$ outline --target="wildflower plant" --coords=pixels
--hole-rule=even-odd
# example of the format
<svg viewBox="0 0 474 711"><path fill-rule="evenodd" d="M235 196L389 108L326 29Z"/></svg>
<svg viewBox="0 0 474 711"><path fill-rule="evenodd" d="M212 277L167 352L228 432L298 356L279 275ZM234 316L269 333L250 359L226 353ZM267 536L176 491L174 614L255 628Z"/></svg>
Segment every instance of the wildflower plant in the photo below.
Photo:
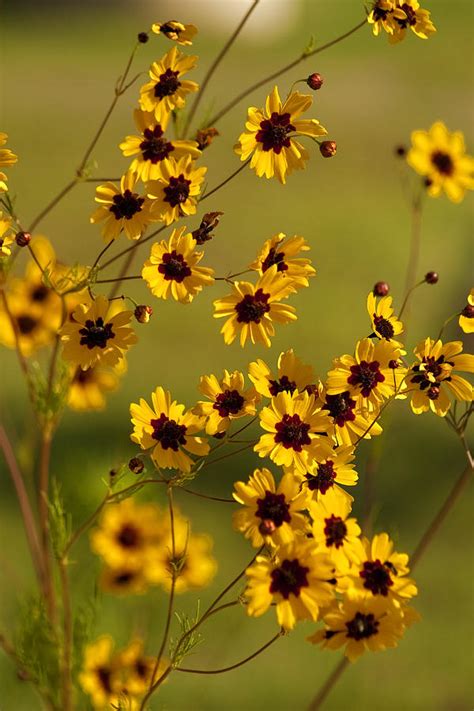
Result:
<svg viewBox="0 0 474 711"><path fill-rule="evenodd" d="M311 288L322 265L312 263L318 251L310 235L295 234L290 215L282 233L258 235L252 250L230 274L221 275L206 252L207 243L222 232L219 193L244 170L255 171L255 190L265 190L265 178L281 184L282 198L295 170L303 171L309 162L336 156L336 143L314 114L324 116L325 100L313 101L324 81L317 71L289 86L285 72L365 27L397 44L410 33L423 40L437 32L430 15L416 0L375 0L358 25L324 45L308 46L299 58L250 87L210 117L197 110L216 70L260 1L255 0L200 84L192 78L199 59L188 50L200 47L197 27L175 20L155 22L139 36L108 111L69 184L28 225L20 199L14 200L15 142L0 132L0 160L0 343L15 352L27 386L39 434L37 511L31 502L20 460L5 426L0 423L0 446L16 491L40 594L27 614L31 628L1 642L23 676L34 685L47 708L65 711L82 708L85 696L93 709L149 709L166 681L173 685L178 673L203 674L222 673L249 663L306 620L308 641L324 650L343 650L343 658L309 708L318 709L345 667L363 654L397 646L419 614L410 606L419 589L411 574L473 472L474 461L465 436L472 408L474 357L465 351L461 334L473 332L473 290L435 334L416 334L414 349L408 338L409 305L416 289L437 283L435 271L420 279L418 256L410 260L404 301L394 300L385 281L361 292L352 304L366 319L366 328L334 360L325 376L317 352L308 364L290 347L279 353L270 349L275 332L285 325L291 343L291 322L312 317L296 308L296 292ZM81 412L102 409L127 373L128 351L140 348L140 328L161 330L152 313L166 299L176 311L191 307L205 289L215 294L212 318L225 320L220 330L230 358L217 372L196 373L197 391L193 403L179 403L149 369L147 393L137 390L130 408L130 437L134 453L103 478L103 497L83 522L72 521L49 465L51 449L66 407ZM468 462L444 505L410 557L389 531L370 532L371 496L367 485L364 504L368 515L358 519L353 510L362 494L359 480L371 477L362 467L358 448L382 442L388 407L404 411L407 418L426 413L442 418L462 444ZM463 135L436 121L429 130L414 130L411 149L397 152L420 177L411 198L414 240L419 240L420 219L425 200L445 193L456 204L474 187L474 160L467 155ZM104 594L104 606L110 596L151 595L152 588L160 588L165 620L160 636L131 628L125 645L85 624L72 583L75 545L88 534L91 558L101 563L99 572L89 565L80 575ZM180 510L187 494L203 497L210 511L221 503L229 509L228 526L248 540L248 560L208 607L191 617L181 609L181 597L213 585L220 560L204 520L194 521ZM198 644L206 644L206 623L213 614L224 615L231 606L250 619L264 615L274 618L275 633L257 650L226 668L201 669L187 659ZM37 229L69 191L89 188L98 182L90 196L90 254L87 264L70 264ZM115 179L95 179L92 157L113 109L125 91L136 103L117 149L129 163ZM234 139L235 170L218 183L206 165L207 151L218 150L216 123L234 108L242 129ZM254 469L244 469L226 498L216 496L202 472L246 449L254 455ZM156 60L131 79L143 43L155 42ZM243 347L248 356L246 369L235 369L231 355ZM134 286L146 284L150 303L138 303ZM447 323L459 319L455 341L444 338ZM242 108L242 101L257 88L256 106ZM203 477L208 493L196 492L194 480ZM316 667L322 651L306 645ZM105 269L120 264L120 274L104 278ZM139 273L130 274L133 257L141 258ZM258 343L269 349L264 361L254 347ZM181 331L180 349L193 350ZM204 213L200 203L209 199L212 212ZM309 700L314 693L309 681L305 693Z"/></svg>

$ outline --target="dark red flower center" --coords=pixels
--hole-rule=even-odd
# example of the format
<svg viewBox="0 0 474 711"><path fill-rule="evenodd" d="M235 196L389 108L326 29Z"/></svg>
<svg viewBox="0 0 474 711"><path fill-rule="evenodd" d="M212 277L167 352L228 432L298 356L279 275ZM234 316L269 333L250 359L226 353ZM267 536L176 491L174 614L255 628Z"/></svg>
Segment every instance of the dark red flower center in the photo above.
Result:
<svg viewBox="0 0 474 711"><path fill-rule="evenodd" d="M363 584L365 588L371 591L373 595L381 595L386 597L389 591L389 587L393 586L393 581L391 577L389 568L378 559L374 561L367 561L363 563L363 568L360 572L360 576L364 582Z"/></svg>
<svg viewBox="0 0 474 711"><path fill-rule="evenodd" d="M461 315L467 318L474 318L474 305L468 304L464 307L464 308L461 313Z"/></svg>
<svg viewBox="0 0 474 711"><path fill-rule="evenodd" d="M368 397L373 389L376 388L378 383L382 382L386 379L379 370L379 362L377 361L368 362L364 360L358 364L350 367L351 375L347 380L349 384L360 387L361 393L364 397Z"/></svg>
<svg viewBox="0 0 474 711"><path fill-rule="evenodd" d="M271 248L268 253L266 257L262 262L261 267L263 272L267 271L270 267L276 264L277 265L277 271L280 272L288 270L288 265L284 262L285 256L284 252L278 252L275 248Z"/></svg>
<svg viewBox="0 0 474 711"><path fill-rule="evenodd" d="M140 148L142 152L143 159L150 161L154 164L167 158L174 149L174 145L163 137L163 130L159 124L152 129L146 128L143 134L145 139L140 144Z"/></svg>
<svg viewBox="0 0 474 711"><path fill-rule="evenodd" d="M330 517L325 519L324 533L326 537L326 545L329 547L334 545L337 549L343 545L345 537L347 533L347 526L341 517L331 515Z"/></svg>
<svg viewBox="0 0 474 711"><path fill-rule="evenodd" d="M111 323L104 324L104 318L100 317L95 320L87 319L83 328L79 329L79 334L81 334L80 345L86 345L89 350L90 350L96 347L101 348L106 348L109 340L115 338Z"/></svg>
<svg viewBox="0 0 474 711"><path fill-rule="evenodd" d="M135 672L141 679L146 679L148 675L149 671L149 668L147 664L145 659L140 659L140 658L135 661L135 662L134 666Z"/></svg>
<svg viewBox="0 0 474 711"><path fill-rule="evenodd" d="M221 417L227 417L231 414L236 416L242 409L245 402L244 398L236 389L232 390L227 389L216 397L216 400L212 407L216 409Z"/></svg>
<svg viewBox="0 0 474 711"><path fill-rule="evenodd" d="M260 124L260 129L256 134L256 141L262 143L262 147L264 151L268 151L273 150L276 154L280 154L283 147L290 148L290 139L288 135L291 131L296 131L295 127L290 122L290 113L279 114L273 111L270 118L263 120Z"/></svg>
<svg viewBox="0 0 474 711"><path fill-rule="evenodd" d="M115 194L112 199L114 204L110 206L109 211L112 212L117 220L124 219L129 220L133 218L133 216L142 210L142 206L145 200L136 193L132 193L129 189L126 189L123 194Z"/></svg>
<svg viewBox="0 0 474 711"><path fill-rule="evenodd" d="M264 497L257 499L257 510L255 515L265 521L269 520L273 522L276 527L280 527L284 522L291 522L291 517L289 511L290 507L285 498L285 494L277 494L267 490Z"/></svg>
<svg viewBox="0 0 474 711"><path fill-rule="evenodd" d="M32 301L41 303L45 301L51 292L49 288L44 285L39 285L34 287L30 294L30 297Z"/></svg>
<svg viewBox="0 0 474 711"><path fill-rule="evenodd" d="M414 365L412 371L416 374L411 378L411 382L417 384L421 390L432 389L433 385L432 377L430 380L429 373L439 382L443 380L450 380L450 377L442 378L444 371L442 366L445 361L445 356L443 355L436 359L432 356L424 357L422 361L423 369L421 369L421 364ZM448 365L454 366L454 362L446 361ZM434 396L432 399L436 399Z"/></svg>
<svg viewBox="0 0 474 711"><path fill-rule="evenodd" d="M125 548L133 548L137 546L140 540L140 534L136 527L132 524L124 524L117 534L116 539L121 546Z"/></svg>
<svg viewBox="0 0 474 711"><path fill-rule="evenodd" d="M394 329L390 321L386 319L382 316L376 316L375 313L373 318L375 329L380 336L386 340L390 340L394 335Z"/></svg>
<svg viewBox="0 0 474 711"><path fill-rule="evenodd" d="M276 396L278 393L283 392L293 393L297 388L296 382L289 380L288 376L284 375L277 380L269 380L270 385L269 389L272 396Z"/></svg>
<svg viewBox="0 0 474 711"><path fill-rule="evenodd" d="M290 560L286 559L275 569L271 573L271 578L270 593L280 593L285 600L292 594L298 597L302 588L309 586L307 575L310 569L301 565L297 559Z"/></svg>
<svg viewBox="0 0 474 711"><path fill-rule="evenodd" d="M241 323L249 323L253 322L258 324L265 313L270 312L270 306L268 302L270 294L264 293L262 289L258 289L254 294L246 294L240 302L235 305L235 309L238 315L237 321Z"/></svg>
<svg viewBox="0 0 474 711"><path fill-rule="evenodd" d="M28 315L21 315L16 318L18 329L22 335L28 335L36 329L39 321Z"/></svg>
<svg viewBox="0 0 474 711"><path fill-rule="evenodd" d="M171 252L165 253L162 258L162 262L158 267L159 272L164 275L165 281L173 280L180 283L187 277L192 275L191 269L184 259L183 255L177 253L175 249Z"/></svg>
<svg viewBox="0 0 474 711"><path fill-rule="evenodd" d="M368 638L378 633L379 622L377 621L372 613L368 614L357 612L352 620L346 623L347 632L346 636L357 641Z"/></svg>
<svg viewBox="0 0 474 711"><path fill-rule="evenodd" d="M306 473L307 487L312 491L320 491L323 495L334 485L334 481L337 475L337 474L334 468L334 461L328 460L323 463L318 463L317 468L317 474Z"/></svg>
<svg viewBox="0 0 474 711"><path fill-rule="evenodd" d="M276 433L274 437L275 442L280 443L287 449L291 448L297 452L301 452L304 445L312 444L308 433L310 429L310 425L302 421L297 414L292 415L284 414L282 420L275 425Z"/></svg>
<svg viewBox="0 0 474 711"><path fill-rule="evenodd" d="M175 420L168 418L163 412L159 418L151 420L150 423L153 428L152 438L160 442L162 448L166 450L171 449L174 451L178 451L180 445L186 445L186 440L185 436L187 429L187 427L183 425L179 425Z"/></svg>
<svg viewBox="0 0 474 711"><path fill-rule="evenodd" d="M441 151L434 151L431 156L431 160L433 164L440 173L444 175L449 176L453 173L454 165L451 156Z"/></svg>
<svg viewBox="0 0 474 711"><path fill-rule="evenodd" d="M354 410L356 405L356 401L350 397L349 391L344 392L339 394L326 396L326 403L322 409L328 410L331 417L339 427L343 427L347 421L355 421L355 415Z"/></svg>
<svg viewBox="0 0 474 711"><path fill-rule="evenodd" d="M110 694L112 693L111 676L113 675L109 667L101 666L95 669L99 682L99 683L105 693Z"/></svg>
<svg viewBox="0 0 474 711"><path fill-rule="evenodd" d="M164 195L165 193L164 201L169 203L173 207L179 206L188 199L190 191L191 180L185 178L184 174L180 174L179 176L169 178L169 185L164 188Z"/></svg>
<svg viewBox="0 0 474 711"><path fill-rule="evenodd" d="M81 369L83 368L78 368L74 375L73 382L83 385L93 380L93 369L90 368L86 370Z"/></svg>
<svg viewBox="0 0 474 711"><path fill-rule="evenodd" d="M115 585L119 586L123 585L124 586L128 585L135 577L136 573L129 571L121 572L114 575L113 581Z"/></svg>
<svg viewBox="0 0 474 711"><path fill-rule="evenodd" d="M174 71L168 68L165 72L160 75L158 83L155 84L154 91L154 96L160 100L175 93L181 85L180 81L178 81L179 71Z"/></svg>
<svg viewBox="0 0 474 711"><path fill-rule="evenodd" d="M374 20L377 21L384 20L388 14L388 10L384 9L383 9L377 5L375 5L373 9Z"/></svg>

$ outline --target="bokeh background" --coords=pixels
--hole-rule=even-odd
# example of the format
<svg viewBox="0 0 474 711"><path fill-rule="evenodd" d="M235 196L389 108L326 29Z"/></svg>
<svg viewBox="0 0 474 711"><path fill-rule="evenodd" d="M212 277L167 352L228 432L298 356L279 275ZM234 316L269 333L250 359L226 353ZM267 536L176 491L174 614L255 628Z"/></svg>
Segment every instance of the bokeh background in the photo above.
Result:
<svg viewBox="0 0 474 711"><path fill-rule="evenodd" d="M215 239L206 245L206 262L222 275L245 268L266 238L279 231L306 236L318 274L307 289L293 297L300 320L278 329L270 351L257 347L224 346L219 323L212 319L212 300L227 290L222 284L204 291L190 306L156 300L135 282L128 293L155 308L152 322L139 328L140 343L130 351L128 373L105 413L81 415L68 412L54 443L52 467L76 526L89 515L104 493L103 478L135 452L130 442L129 404L163 384L181 403L194 404L200 374L244 367L258 356L273 364L282 350L292 347L324 377L333 357L352 350L356 340L367 333L366 295L376 280L388 280L397 304L402 301L411 221L401 183L413 178L394 155L394 146L408 143L411 129L428 128L436 119L465 132L472 153L472 3L468 0L434 0L428 4L439 32L427 42L411 36L394 48L367 28L290 72L278 82L284 93L297 80L316 70L324 76L324 88L315 95L313 111L339 145L336 159L323 160L316 149L306 171L291 175L286 188L245 171L204 206L225 213ZM245 0L150 2L108 0L104 2L11 3L3 8L1 127L21 161L9 172L19 214L26 223L69 181L102 117L138 32L170 17L197 24L201 32L190 52L201 56L192 78L199 81L249 3ZM327 711L343 709L463 711L472 707L472 492L465 494L415 573L421 591L416 603L423 621L410 630L398 649L366 657L346 672L326 703ZM463 451L442 420L431 415L416 417L399 401L385 435L376 482L376 530L388 530L400 550L411 551L464 464ZM336 653L323 652L304 641L314 626L304 623L251 664L214 678L180 674L165 684L151 708L173 711L261 710L291 711L304 708L338 660ZM261 0L260 7L216 74L201 107L201 116L222 106L240 90L300 54L312 36L321 44L351 28L363 17L363 4L352 0ZM470 286L469 263L472 259L472 201L469 197L459 206L442 199L426 202L419 272L440 271L439 284L420 288L414 297L409 339L411 347L427 335L435 336L445 318L462 308ZM167 598L156 589L141 597L117 598L95 592L99 562L89 553L87 535L77 548L71 573L75 601L97 595L96 633L111 632L121 647L134 632L146 634L150 654L159 646ZM0 628L13 636L14 619L34 583L13 490L0 460L1 596ZM178 608L192 612L198 600L207 602L251 559L251 549L231 527L231 505L208 502L177 492L180 509L192 518L194 530L213 535L220 572L211 589L179 597ZM234 663L264 643L276 630L273 614L249 620L240 608L215 617L204 629L205 642L190 660L195 667L210 668ZM93 209L94 185L79 185L41 224L61 259L91 264L102 245L99 229L88 222ZM36 473L36 433L14 353L1 350L0 413L14 437L20 458L32 486ZM218 126L221 135L203 157L211 188L239 166L231 148L244 123L247 105L262 105L266 87L240 104ZM128 166L117 145L134 128L132 117L140 81L121 100L93 156L97 163L96 175L120 175ZM234 480L246 478L259 461L255 454L245 453L207 471L193 484L198 491L229 497ZM18 680L10 661L0 655L0 708L4 711L28 711L40 706L27 684ZM135 65L140 72L171 47L166 40L154 37L140 51ZM361 514L364 495L364 470L371 442L359 446L355 512ZM159 500L160 492L147 489L141 498ZM455 321L447 332L452 339L461 337ZM135 261L135 273L148 253L146 246ZM197 226L202 209L188 226ZM77 708L89 709L85 696Z"/></svg>

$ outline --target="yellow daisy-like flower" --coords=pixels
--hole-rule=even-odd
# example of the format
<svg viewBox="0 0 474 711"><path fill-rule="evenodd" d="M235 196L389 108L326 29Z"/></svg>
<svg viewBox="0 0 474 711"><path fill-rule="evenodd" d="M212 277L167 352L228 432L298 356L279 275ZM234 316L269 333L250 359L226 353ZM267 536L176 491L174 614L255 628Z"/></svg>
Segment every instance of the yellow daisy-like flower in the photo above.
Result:
<svg viewBox="0 0 474 711"><path fill-rule="evenodd" d="M347 578L341 582L341 587L349 597L372 596L380 596L390 599L397 605L417 595L417 588L413 580L408 577L408 555L395 552L393 543L386 532L374 536L371 542L366 538L357 541L350 553L353 563Z"/></svg>
<svg viewBox="0 0 474 711"><path fill-rule="evenodd" d="M297 390L301 392L315 383L315 376L314 371L311 365L304 364L294 353L293 348L281 353L278 359L277 366L277 372L275 375L270 368L263 360L259 359L249 364L249 378L253 382L258 393L269 398L275 396L280 392L286 392L291 393Z"/></svg>
<svg viewBox="0 0 474 711"><path fill-rule="evenodd" d="M171 158L179 159L187 155L194 159L198 158L201 154L196 141L168 139L164 136L163 126L155 121L154 114L136 109L134 113L134 120L141 135L129 135L119 146L125 157L136 156L128 169L144 182L157 179L161 176L161 167L164 160Z"/></svg>
<svg viewBox="0 0 474 711"><path fill-rule="evenodd" d="M251 542L254 547L259 547L265 544L273 546L277 546L291 542L297 534L302 534L309 531L309 519L301 512L309 507L310 499L307 490L301 490L299 483L290 473L285 474L277 488L272 474L267 468L256 469L249 479L248 484L240 481L234 484L235 491L233 495L234 499L245 507L233 513L233 524L234 528L244 534Z"/></svg>
<svg viewBox="0 0 474 711"><path fill-rule="evenodd" d="M11 246L15 240L15 233L12 226L11 218L5 215L0 210L0 258L7 257L11 255Z"/></svg>
<svg viewBox="0 0 474 711"><path fill-rule="evenodd" d="M466 190L474 190L474 158L466 154L464 138L462 131L450 132L442 121L436 121L428 131L418 130L411 133L412 146L407 155L407 162L415 171L426 178L427 192L431 197L438 197L443 190L452 202L458 203L463 200Z"/></svg>
<svg viewBox="0 0 474 711"><path fill-rule="evenodd" d="M188 155L178 160L170 158L162 163L159 180L150 181L147 185L148 196L153 200L151 209L153 216L168 225L185 215L194 215L197 210L197 197L200 193L207 167L195 168L192 158Z"/></svg>
<svg viewBox="0 0 474 711"><path fill-rule="evenodd" d="M185 104L185 98L188 93L197 91L199 86L196 82L181 79L183 75L195 67L198 57L183 55L175 45L159 62L154 62L149 71L151 81L141 87L139 103L142 110L154 113L156 121L162 125L163 129L166 129L170 114L175 109L183 108Z"/></svg>
<svg viewBox="0 0 474 711"><path fill-rule="evenodd" d="M183 45L192 45L192 41L198 30L194 25L190 24L185 25L185 24L172 20L162 23L154 23L151 28L155 34L161 34L165 36L169 39Z"/></svg>
<svg viewBox="0 0 474 711"><path fill-rule="evenodd" d="M159 298L166 299L170 297L182 303L190 303L196 294L200 292L204 287L213 283L213 277L214 269L196 266L201 260L204 253L196 250L197 244L191 233L186 233L186 227L174 229L168 241L153 244L150 257L145 263L142 272L142 277L147 283L153 294Z"/></svg>
<svg viewBox="0 0 474 711"><path fill-rule="evenodd" d="M110 568L106 567L102 572L99 581L99 585L102 590L108 593L118 595L142 594L147 591L149 585L148 581L144 575L144 571L142 567L135 568L128 566Z"/></svg>
<svg viewBox="0 0 474 711"><path fill-rule="evenodd" d="M261 341L267 348L271 346L270 337L275 334L273 322L286 323L297 319L294 307L278 302L288 295L286 279L276 271L278 266L274 265L264 273L254 285L249 282L235 282L230 295L214 301L214 318L228 317L221 330L226 344L231 344L240 332L240 344L243 348L248 338L254 344Z"/></svg>
<svg viewBox="0 0 474 711"><path fill-rule="evenodd" d="M209 398L210 402L206 401L199 401L194 409L195 414L207 417L206 424L206 434L214 435L226 432L230 427L232 420L247 416L255 415L256 409L257 394L254 388L245 389L244 375L238 371L230 372L224 369L224 376L220 381L214 374L201 376L200 380L199 389L202 394Z"/></svg>
<svg viewBox="0 0 474 711"><path fill-rule="evenodd" d="M351 662L355 662L365 651L380 651L397 646L407 627L419 618L415 610L406 606L402 607L396 607L388 600L382 597L347 599L338 603L334 603L331 609L323 615L325 629L319 630L313 635L309 637L308 641L317 644L321 643L324 648L335 650L345 645L344 654Z"/></svg>
<svg viewBox="0 0 474 711"><path fill-rule="evenodd" d="M320 550L326 551L339 575L348 571L350 563L350 555L359 539L361 530L355 518L350 517L351 509L351 498L339 489L333 487L311 504L310 511L313 521L312 529L314 540Z"/></svg>
<svg viewBox="0 0 474 711"><path fill-rule="evenodd" d="M283 185L286 181L286 176L295 170L304 168L310 154L294 136L318 137L326 135L328 131L315 119L297 119L301 114L309 109L313 100L312 96L294 92L282 103L276 86L267 98L264 110L253 107L249 107L245 133L241 134L234 150L244 162L252 155L250 166L259 177L271 178L275 175Z"/></svg>
<svg viewBox="0 0 474 711"><path fill-rule="evenodd" d="M117 656L117 660L123 672L124 680L124 689L128 696L135 697L143 694L149 689L155 665L156 659L145 654L143 640L137 638L132 640ZM158 680L169 664L167 660L162 658L156 672L155 680ZM129 706L125 706L124 710L128 710ZM134 711L135 707L133 706L129 708Z"/></svg>
<svg viewBox="0 0 474 711"><path fill-rule="evenodd" d="M403 324L393 315L392 300L392 296L384 296L377 303L377 299L372 290L368 295L367 300L367 310L372 324L373 332L380 338L389 341L394 341L394 336L397 336L403 332Z"/></svg>
<svg viewBox="0 0 474 711"><path fill-rule="evenodd" d="M85 370L98 364L109 366L114 366L124 357L124 353L138 340L130 325L133 315L131 311L121 310L121 305L117 302L110 302L104 296L99 296L89 305L79 304L72 314L72 318L61 329L62 339L64 348L63 355L65 359L72 362Z"/></svg>
<svg viewBox="0 0 474 711"><path fill-rule="evenodd" d="M261 275L273 265L277 264L277 271L287 278L289 282L289 294L296 288L307 287L309 283L308 279L316 274L316 271L311 264L311 260L296 256L301 252L308 251L310 248L303 237L295 235L287 239L285 233L278 233L265 242L256 260L250 264L249 268L255 270Z"/></svg>
<svg viewBox="0 0 474 711"><path fill-rule="evenodd" d="M4 148L0 148L0 167L9 167L13 165L18 161L18 157L10 149ZM4 192L8 191L7 180L7 175L0 170L0 192ZM8 136L5 132L0 132L0 146L4 146L8 140Z"/></svg>
<svg viewBox="0 0 474 711"><path fill-rule="evenodd" d="M83 667L79 677L80 684L85 693L91 697L91 703L95 709L111 708L113 704L118 705L123 683L120 660L113 653L114 641L109 635L104 635L85 647Z"/></svg>
<svg viewBox="0 0 474 711"><path fill-rule="evenodd" d="M90 218L91 223L105 222L101 232L106 242L116 239L123 230L128 238L132 240L139 239L146 227L153 219L150 213L150 200L146 197L134 192L137 176L129 170L121 179L119 187L110 181L97 187L95 201L100 204Z"/></svg>
<svg viewBox="0 0 474 711"><path fill-rule="evenodd" d="M467 298L467 303L461 312L459 318L459 326L464 332L469 334L474 332L474 287L470 292Z"/></svg>
<svg viewBox="0 0 474 711"><path fill-rule="evenodd" d="M106 406L106 394L117 389L119 382L119 378L115 372L104 370L98 367L94 367L83 370L81 367L73 369L73 374L68 394L67 404L70 409L78 411L103 410Z"/></svg>
<svg viewBox="0 0 474 711"><path fill-rule="evenodd" d="M139 404L131 404L130 411L134 430L131 436L132 441L138 443L144 450L153 448L152 459L158 467L176 469L189 473L194 462L186 451L198 456L205 456L209 451L209 445L206 440L195 434L204 428L204 418L196 416L191 410L185 411L185 406L172 400L170 393L165 391L162 387L157 387L152 396L153 410L143 398Z"/></svg>
<svg viewBox="0 0 474 711"><path fill-rule="evenodd" d="M296 391L293 393L281 392L273 398L269 406L262 409L260 413L260 425L267 433L262 436L253 449L262 457L269 456L277 465L295 469L304 476L310 463L314 458L320 438L329 429L329 420L327 415L316 403L314 395L310 395L306 392L300 394Z"/></svg>
<svg viewBox="0 0 474 711"><path fill-rule="evenodd" d="M374 36L378 36L382 30L391 35L393 34L395 22L395 19L393 15L395 4L394 0L376 0L367 18L368 23L372 25L372 31Z"/></svg>
<svg viewBox="0 0 474 711"><path fill-rule="evenodd" d="M430 18L430 11L420 7L418 0L397 0L393 12L393 32L389 34L389 42L393 44L403 40L408 28L418 37L426 40L429 36L437 31L433 23Z"/></svg>
<svg viewBox="0 0 474 711"><path fill-rule="evenodd" d="M308 466L308 471L304 474L303 483L305 488L311 492L315 501L325 496L333 487L338 488L337 483L346 486L354 486L358 480L358 474L354 469L354 447L350 445L346 446L342 445L334 449L329 442L321 438L314 453L314 459ZM346 492L342 491L347 496Z"/></svg>
<svg viewBox="0 0 474 711"><path fill-rule="evenodd" d="M365 404L377 409L383 401L392 396L401 385L407 371L399 365L400 348L397 343L382 340L375 343L368 337L356 343L355 358L347 354L333 361L333 369L328 373L327 390L328 395L336 395L347 391L351 396L356 397Z"/></svg>
<svg viewBox="0 0 474 711"><path fill-rule="evenodd" d="M349 390L333 395L327 394L325 387L320 387L318 400L323 410L327 411L332 425L330 433L338 445L349 445L358 441L361 437L369 439L373 436L381 434L383 428L375 421L378 409L369 408L362 404L355 397L351 397Z"/></svg>
<svg viewBox="0 0 474 711"><path fill-rule="evenodd" d="M430 410L441 417L445 416L451 406L449 393L457 400L471 402L473 395L473 387L468 381L453 372L457 370L471 373L474 372L474 355L462 353L463 345L461 341L448 342L444 344L439 340L427 338L416 347L414 352L419 362L410 368L406 381L410 390L415 389L412 394L411 405L414 414L420 414Z"/></svg>
<svg viewBox="0 0 474 711"><path fill-rule="evenodd" d="M272 559L265 556L257 556L255 563L246 570L248 584L244 594L247 601L247 613L251 616L259 616L265 613L274 602L279 625L288 630L293 629L297 621L308 619L317 620L320 608L326 606L332 601L334 594L332 587L327 581L333 577L332 565L327 555L318 551L313 542L299 539L278 548L277 557Z"/></svg>

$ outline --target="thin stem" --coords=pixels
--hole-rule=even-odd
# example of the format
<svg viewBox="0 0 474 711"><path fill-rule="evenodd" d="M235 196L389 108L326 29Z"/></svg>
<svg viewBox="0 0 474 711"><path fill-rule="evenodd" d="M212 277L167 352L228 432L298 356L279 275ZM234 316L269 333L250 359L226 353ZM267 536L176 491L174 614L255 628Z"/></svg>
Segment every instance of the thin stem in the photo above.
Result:
<svg viewBox="0 0 474 711"><path fill-rule="evenodd" d="M226 459L235 455L250 448L252 445L256 444L257 440L255 440L245 446L233 451L219 457L213 460L206 462L205 463L201 470L206 467Z"/></svg>
<svg viewBox="0 0 474 711"><path fill-rule="evenodd" d="M28 230L31 233L51 210L68 194L77 183L79 181L79 177L76 177L65 186L50 202L33 220Z"/></svg>
<svg viewBox="0 0 474 711"><path fill-rule="evenodd" d="M367 21L365 17L364 20L347 32L333 40L310 52L304 53L290 63L255 83L239 94L218 112L207 122L207 126L213 126L235 106L243 100L246 96L262 86L275 79L298 65L306 59L319 53L342 41L353 34L359 29L366 25Z"/></svg>
<svg viewBox="0 0 474 711"><path fill-rule="evenodd" d="M67 568L68 564L67 559L63 557L59 562L59 572L63 610L63 639L62 662L62 709L65 711L72 711L73 707L72 702L72 680L71 676L72 666L73 621L68 572Z"/></svg>
<svg viewBox="0 0 474 711"><path fill-rule="evenodd" d="M211 670L203 670L188 668L177 667L176 671L188 673L201 674L218 674L227 672L235 669L247 663L259 655L268 648L283 635L280 630L275 636L271 638L268 642L259 648L258 650L242 660L234 664L227 667Z"/></svg>
<svg viewBox="0 0 474 711"><path fill-rule="evenodd" d="M23 667L19 658L12 644L6 639L4 635L0 633L0 646L8 657L12 660L16 667L18 676L22 680L31 682L36 691L41 698L45 705L45 707L51 711L56 711L56 706L48 690L37 685L32 679L28 671Z"/></svg>
<svg viewBox="0 0 474 711"><path fill-rule="evenodd" d="M308 706L308 711L317 711L321 706L349 664L349 660L344 656L339 662L324 684L323 686Z"/></svg>
<svg viewBox="0 0 474 711"><path fill-rule="evenodd" d="M258 4L260 0L254 0L253 4L246 13L239 24L210 67L203 81L199 91L189 112L183 131L183 137L186 137L187 133L195 115L198 107L203 97L205 91L213 75L236 39Z"/></svg>
<svg viewBox="0 0 474 711"><path fill-rule="evenodd" d="M399 313L397 318L401 319L406 308L410 297L413 292L420 286L425 283L425 279L415 284L407 291ZM406 327L408 318L408 313L404 323L406 331ZM406 279L408 282L408 274Z"/></svg>
<svg viewBox="0 0 474 711"><path fill-rule="evenodd" d="M55 620L56 610L52 574L49 539L49 523L48 500L49 478L49 471L51 447L51 433L45 430L42 434L41 443L38 497L38 505L40 528L40 543L42 551L43 563L45 574L45 595L47 608L49 617L52 622Z"/></svg>
<svg viewBox="0 0 474 711"><path fill-rule="evenodd" d="M188 489L177 484L177 488L188 493L198 497L214 501L229 503L235 504L237 502L233 499L230 499L217 497L204 494Z"/></svg>
<svg viewBox="0 0 474 711"><path fill-rule="evenodd" d="M251 159L249 158L235 171L227 178L210 191L204 194L204 195L199 202L201 203L233 179L237 175L247 166Z"/></svg>
<svg viewBox="0 0 474 711"><path fill-rule="evenodd" d="M92 525L108 501L108 494L90 517L79 526L76 530L71 536L64 549L62 554L63 558L66 558L69 552L72 547L86 530Z"/></svg>
<svg viewBox="0 0 474 711"><path fill-rule="evenodd" d="M422 203L423 194L419 193L413 200L411 211L411 227L410 250L405 283L406 301L403 306L404 310L406 308L407 314L405 318L405 339L407 331L407 322L409 318L409 307L408 298L412 290L416 287L415 280L418 272L421 243L421 237Z"/></svg>
<svg viewBox="0 0 474 711"><path fill-rule="evenodd" d="M127 279L126 275L131 266L135 255L135 251L131 251L128 255L126 260L125 260L119 275L118 279L115 280L115 283L111 289L109 295L109 299L113 299L116 295L119 288L120 282Z"/></svg>
<svg viewBox="0 0 474 711"><path fill-rule="evenodd" d="M142 275L124 276L120 276L120 275L114 278L113 278L97 280L93 283L96 284L119 283L126 280L137 280L142 279ZM131 254L133 255L133 251Z"/></svg>

